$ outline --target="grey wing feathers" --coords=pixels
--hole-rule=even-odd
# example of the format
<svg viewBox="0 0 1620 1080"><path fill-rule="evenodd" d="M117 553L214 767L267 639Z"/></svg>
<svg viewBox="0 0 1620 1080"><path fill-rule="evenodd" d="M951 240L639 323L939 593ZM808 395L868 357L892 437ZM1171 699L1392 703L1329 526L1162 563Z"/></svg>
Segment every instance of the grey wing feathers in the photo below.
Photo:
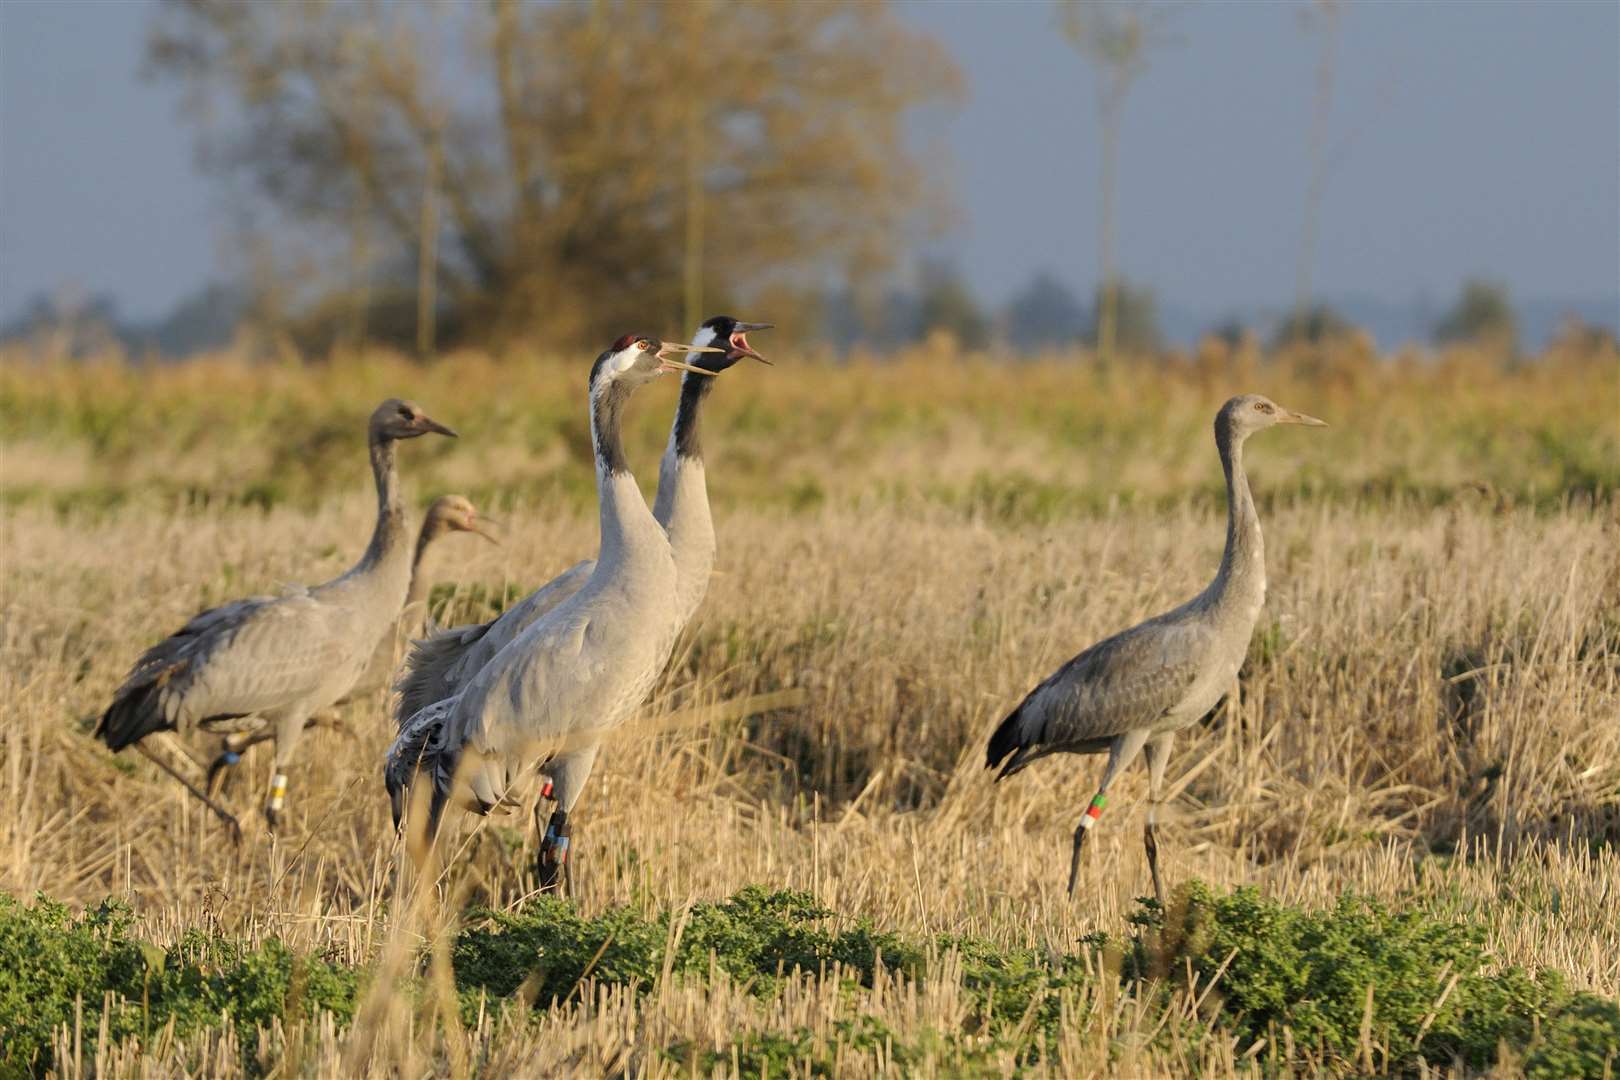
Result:
<svg viewBox="0 0 1620 1080"><path fill-rule="evenodd" d="M432 767L429 747L442 733L445 721L454 708L454 698L434 703L407 718L386 757L384 771L385 782L390 798L395 826L399 825L404 815L405 799L415 775Z"/></svg>
<svg viewBox="0 0 1620 1080"><path fill-rule="evenodd" d="M283 704L313 689L331 638L312 623L318 621L307 595L250 598L204 611L187 622L180 630L148 650L134 665L95 731L115 751L155 731L172 729L213 717L243 716Z"/></svg>
<svg viewBox="0 0 1620 1080"><path fill-rule="evenodd" d="M1097 643L1074 657L1031 691L991 737L986 765L992 767L1006 760L997 779L1014 773L1036 758L1055 752L1094 753L1106 748L1118 735L1152 725L1182 700L1197 678L1200 660L1208 649L1207 631L1196 625L1150 621Z"/></svg>
<svg viewBox="0 0 1620 1080"><path fill-rule="evenodd" d="M487 623L462 626L436 632L425 638L412 641L400 675L394 686L399 696L396 708L396 723L402 736L411 720L425 708L454 694L451 674L468 649L486 635L496 625L493 620Z"/></svg>
<svg viewBox="0 0 1620 1080"><path fill-rule="evenodd" d="M429 705L460 693L470 679L506 645L519 636L527 627L576 593L594 570L593 560L576 564L490 622L454 627L413 643L396 687L400 696L395 717L401 734L413 718Z"/></svg>

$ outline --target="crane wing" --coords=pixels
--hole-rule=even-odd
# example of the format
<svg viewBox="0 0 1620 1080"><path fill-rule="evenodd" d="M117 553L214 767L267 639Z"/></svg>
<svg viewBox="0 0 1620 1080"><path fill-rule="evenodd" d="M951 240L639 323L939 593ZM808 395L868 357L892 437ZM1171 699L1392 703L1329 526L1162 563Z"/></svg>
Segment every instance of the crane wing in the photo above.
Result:
<svg viewBox="0 0 1620 1080"><path fill-rule="evenodd" d="M1096 752L1105 748L1114 738L1129 731L1151 726L1184 699L1194 684L1212 644L1209 631L1198 624L1156 618L1093 645L1067 662L1028 694L991 737L986 762L992 767L1007 759L998 778L1017 771L1034 759L1055 752Z"/></svg>
<svg viewBox="0 0 1620 1080"><path fill-rule="evenodd" d="M284 706L314 693L342 646L343 612L321 605L305 592L278 597L255 597L212 608L193 617L178 631L151 648L135 663L96 730L115 751L156 730L182 728L207 718L250 715Z"/></svg>
<svg viewBox="0 0 1620 1080"><path fill-rule="evenodd" d="M579 562L489 622L450 628L413 643L395 688L400 693L395 715L398 728L402 733L413 718L427 706L458 694L474 675L529 626L577 592L594 570L594 560Z"/></svg>

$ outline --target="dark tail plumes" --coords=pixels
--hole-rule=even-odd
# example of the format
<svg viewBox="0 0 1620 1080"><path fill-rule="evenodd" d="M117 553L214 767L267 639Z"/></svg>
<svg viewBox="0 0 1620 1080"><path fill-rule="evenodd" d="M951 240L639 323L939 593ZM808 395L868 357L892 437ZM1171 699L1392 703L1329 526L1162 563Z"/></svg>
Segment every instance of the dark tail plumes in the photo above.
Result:
<svg viewBox="0 0 1620 1080"><path fill-rule="evenodd" d="M1005 758L1020 748L1018 729L1022 710L1021 706L1007 716L992 735L988 743L986 768L994 768Z"/></svg>
<svg viewBox="0 0 1620 1080"><path fill-rule="evenodd" d="M162 683L154 681L131 687L118 695L101 718L94 735L103 740L113 752L117 752L155 732L174 729L175 725L165 716L161 706Z"/></svg>

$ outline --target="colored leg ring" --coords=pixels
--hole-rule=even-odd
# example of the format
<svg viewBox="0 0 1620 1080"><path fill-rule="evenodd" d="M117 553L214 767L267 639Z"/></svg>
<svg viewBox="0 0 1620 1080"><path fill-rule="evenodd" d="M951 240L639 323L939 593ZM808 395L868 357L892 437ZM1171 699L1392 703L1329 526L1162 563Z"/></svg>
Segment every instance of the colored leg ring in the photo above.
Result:
<svg viewBox="0 0 1620 1080"><path fill-rule="evenodd" d="M1099 818L1106 801L1103 796L1099 795L1094 797L1087 809L1083 815L1080 824L1082 828L1091 829Z"/></svg>

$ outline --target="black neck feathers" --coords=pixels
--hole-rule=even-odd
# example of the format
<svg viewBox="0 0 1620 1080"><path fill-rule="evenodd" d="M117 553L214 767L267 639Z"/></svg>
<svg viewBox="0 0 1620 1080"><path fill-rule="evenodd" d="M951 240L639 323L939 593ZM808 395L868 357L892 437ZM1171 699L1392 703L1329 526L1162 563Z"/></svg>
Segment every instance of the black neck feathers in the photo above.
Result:
<svg viewBox="0 0 1620 1080"><path fill-rule="evenodd" d="M697 460L702 458L700 439L701 429L700 417L702 404L712 387L713 376L686 374L683 380L674 427L674 443L677 456Z"/></svg>
<svg viewBox="0 0 1620 1080"><path fill-rule="evenodd" d="M629 465L623 449L621 437L621 416L630 388L617 382L611 382L596 390L592 397L592 427L598 466L607 476L629 472Z"/></svg>

